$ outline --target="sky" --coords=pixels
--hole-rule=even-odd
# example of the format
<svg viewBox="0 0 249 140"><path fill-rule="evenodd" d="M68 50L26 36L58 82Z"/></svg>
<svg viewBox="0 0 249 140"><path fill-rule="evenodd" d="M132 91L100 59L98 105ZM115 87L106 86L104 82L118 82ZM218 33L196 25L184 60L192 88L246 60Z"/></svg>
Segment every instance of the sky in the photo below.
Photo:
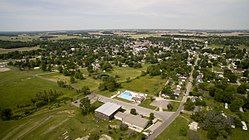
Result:
<svg viewBox="0 0 249 140"><path fill-rule="evenodd" d="M56 30L73 30L96 29L249 29L249 0L0 0L0 31L33 31Z"/></svg>

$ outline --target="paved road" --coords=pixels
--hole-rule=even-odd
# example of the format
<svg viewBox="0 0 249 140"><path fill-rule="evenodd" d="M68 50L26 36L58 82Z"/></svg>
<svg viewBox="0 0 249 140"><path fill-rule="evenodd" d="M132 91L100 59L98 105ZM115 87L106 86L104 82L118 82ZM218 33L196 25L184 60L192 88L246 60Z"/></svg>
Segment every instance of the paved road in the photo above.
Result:
<svg viewBox="0 0 249 140"><path fill-rule="evenodd" d="M193 77L192 75L194 70L194 66L192 66L192 68L189 79L188 78L188 82L186 86L186 93L182 100L182 101L179 106L176 112L172 115L166 120L155 130L153 134L152 134L146 139L150 140L153 140L163 132L174 120L178 117L180 113L184 108L184 103L185 103L192 88ZM197 55L197 58L195 62L195 65L197 65L197 62L199 58Z"/></svg>

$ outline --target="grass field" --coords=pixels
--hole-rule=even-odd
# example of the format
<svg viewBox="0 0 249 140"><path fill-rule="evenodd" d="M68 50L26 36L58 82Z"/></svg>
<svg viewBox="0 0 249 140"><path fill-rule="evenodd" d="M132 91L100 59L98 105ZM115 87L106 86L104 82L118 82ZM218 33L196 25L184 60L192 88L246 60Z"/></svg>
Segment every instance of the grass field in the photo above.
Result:
<svg viewBox="0 0 249 140"><path fill-rule="evenodd" d="M98 132L101 134L106 134L110 136L114 139L118 139L121 137L124 139L140 139L141 136L137 134L134 136L130 136L127 131L122 131L118 128L116 129L109 129L107 125L115 125L118 127L122 123L116 120L110 121L99 120L95 118L93 114L90 114L86 116L82 116L79 109L70 105L64 105L64 106L50 110L46 108L46 109L41 110L32 115L25 118L19 120L3 121L0 120L0 132L1 130L0 137L3 139L20 139L33 140L35 137L41 140L60 139L65 139L66 136L69 139L75 139L79 137L83 137L88 135L93 132Z"/></svg>
<svg viewBox="0 0 249 140"><path fill-rule="evenodd" d="M6 49L0 48L0 54L9 53L9 52L18 51L27 51L36 50L40 48L41 47L36 46L38 47L26 47L20 48Z"/></svg>
<svg viewBox="0 0 249 140"><path fill-rule="evenodd" d="M141 71L144 70L146 70L147 66L143 66L143 68L136 69L129 67L116 67L116 65L113 69L113 71L107 73L114 76L117 75L119 76L118 81L121 82L125 82L127 78L133 79L136 78L136 77L141 75Z"/></svg>
<svg viewBox="0 0 249 140"><path fill-rule="evenodd" d="M181 128L185 128L188 129L188 122L185 118L184 120L181 116L178 116L162 133L155 139L158 140L189 140L188 136L180 136L180 134L179 133Z"/></svg>
<svg viewBox="0 0 249 140"><path fill-rule="evenodd" d="M151 100L150 99L146 99L140 104L138 105L140 106L151 109L155 110L157 107L149 105L151 104Z"/></svg>
<svg viewBox="0 0 249 140"><path fill-rule="evenodd" d="M161 79L161 77L159 76L151 77L147 75L148 76L143 76L128 83L122 83L122 88L125 89L134 91L139 92L145 93L150 95L154 95L158 93L159 93L159 92L163 87L166 81L165 79Z"/></svg>
<svg viewBox="0 0 249 140"><path fill-rule="evenodd" d="M19 104L24 104L31 101L29 100L34 97L38 92L45 90L53 89L65 93L65 96L71 96L75 94L73 91L67 89L59 88L55 82L48 81L40 78L36 76L36 74L40 74L44 72L38 71L21 71L14 69L10 70L12 71L5 72L1 72L0 75L0 80L1 78L0 85L0 97L1 95L0 102L0 106L1 108L8 107L15 107Z"/></svg>

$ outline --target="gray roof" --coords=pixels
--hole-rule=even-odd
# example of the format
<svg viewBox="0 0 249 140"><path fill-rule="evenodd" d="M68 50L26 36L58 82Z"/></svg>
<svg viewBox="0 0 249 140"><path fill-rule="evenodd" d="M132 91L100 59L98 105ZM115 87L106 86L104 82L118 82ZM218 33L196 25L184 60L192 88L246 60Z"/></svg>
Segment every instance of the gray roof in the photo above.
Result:
<svg viewBox="0 0 249 140"><path fill-rule="evenodd" d="M148 124L149 121L147 119L143 118L142 117L138 115L134 115L120 112L118 112L114 115L121 118L122 118L122 122L130 124L144 129Z"/></svg>
<svg viewBox="0 0 249 140"><path fill-rule="evenodd" d="M108 102L106 103L95 110L97 112L99 112L108 116L110 116L114 113L119 109L121 108L121 106L114 103Z"/></svg>

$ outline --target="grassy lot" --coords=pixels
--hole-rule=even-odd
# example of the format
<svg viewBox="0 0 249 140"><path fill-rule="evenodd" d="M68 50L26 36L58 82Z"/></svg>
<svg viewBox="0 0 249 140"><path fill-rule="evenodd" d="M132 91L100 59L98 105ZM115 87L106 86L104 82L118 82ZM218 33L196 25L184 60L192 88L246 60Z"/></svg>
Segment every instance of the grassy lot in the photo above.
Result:
<svg viewBox="0 0 249 140"><path fill-rule="evenodd" d="M35 50L39 49L38 45L37 47L26 47L20 48L6 49L0 48L0 54L9 53L9 52L18 51L28 51Z"/></svg>
<svg viewBox="0 0 249 140"><path fill-rule="evenodd" d="M19 104L24 104L31 101L29 100L34 97L38 92L45 90L53 89L65 93L65 96L71 96L75 94L73 91L61 88L58 87L56 83L42 79L36 76L36 74L40 74L44 72L38 71L21 71L14 69L10 70L12 71L5 72L1 72L0 75L0 80L1 78L0 85L0 97L1 95L0 102L0 107L4 108L5 107L15 107Z"/></svg>
<svg viewBox="0 0 249 140"><path fill-rule="evenodd" d="M50 110L46 108L32 115L22 119L18 120L4 121L0 121L0 137L4 139L25 139L29 140L34 139L34 137L38 138L42 140L49 139L64 139L67 135L69 139L75 139L79 137L83 137L93 132L99 132L102 134L106 134L110 136L115 139L119 139L121 137L124 139L140 139L141 136L137 134L134 136L130 136L127 131L122 131L118 128L114 130L115 129L109 129L107 125L115 125L119 126L121 122L116 120L110 121L99 120L95 118L93 114L88 115L86 116L82 116L79 109L76 108L69 105L64 105L62 107ZM65 134L63 133L68 132Z"/></svg>
<svg viewBox="0 0 249 140"><path fill-rule="evenodd" d="M169 102L172 104L173 108L172 112L173 111L177 111L178 108L180 104L180 102Z"/></svg>
<svg viewBox="0 0 249 140"><path fill-rule="evenodd" d="M87 79L81 80L76 80L76 83L72 84L72 86L79 89L83 87L83 86L87 86L91 89L89 90L96 91L98 90L98 87L101 81L100 80L96 80L91 77L87 76L84 77ZM70 81L70 77L68 76L64 76L63 74L59 73L49 73L51 74L46 74L41 76L51 81L57 82L58 80L62 80L67 82L68 84Z"/></svg>
<svg viewBox="0 0 249 140"><path fill-rule="evenodd" d="M158 93L159 93L159 91L163 88L166 81L159 76L152 77L148 76L144 76L127 83L122 83L122 88L125 89L133 91L145 93L150 95L154 95Z"/></svg>
<svg viewBox="0 0 249 140"><path fill-rule="evenodd" d="M183 117L178 116L162 133L155 139L158 140L189 140L188 136L181 136L179 133L181 128L185 128L188 129L188 122L187 120L182 118Z"/></svg>
<svg viewBox="0 0 249 140"><path fill-rule="evenodd" d="M155 110L157 107L149 105L151 104L151 100L149 99L147 99L145 100L140 104L138 105L140 106L151 109Z"/></svg>
<svg viewBox="0 0 249 140"><path fill-rule="evenodd" d="M113 69L113 71L107 73L114 76L117 75L119 76L118 81L121 82L125 82L127 78L133 79L136 78L136 77L141 75L141 71L144 70L146 70L147 67L145 66L142 68L136 69L129 67L119 67L115 66Z"/></svg>

